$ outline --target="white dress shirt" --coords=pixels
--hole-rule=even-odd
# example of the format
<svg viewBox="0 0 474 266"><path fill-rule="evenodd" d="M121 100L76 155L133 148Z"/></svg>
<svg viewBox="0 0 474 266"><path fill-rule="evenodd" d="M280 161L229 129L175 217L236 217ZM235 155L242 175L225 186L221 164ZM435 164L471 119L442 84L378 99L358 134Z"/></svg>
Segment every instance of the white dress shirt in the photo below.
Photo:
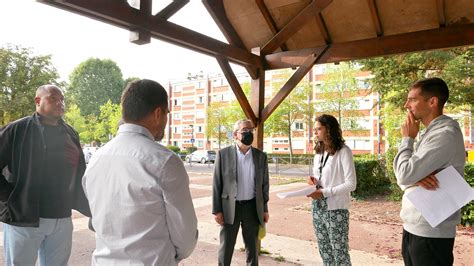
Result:
<svg viewBox="0 0 474 266"><path fill-rule="evenodd" d="M253 160L252 152L251 148L244 154L236 144L237 156L237 189L236 200L249 200L255 198L255 168Z"/></svg>
<svg viewBox="0 0 474 266"><path fill-rule="evenodd" d="M82 181L92 212L92 224L96 231L96 248L93 253L92 264L107 265L176 265L181 260L189 256L194 249L197 241L197 220L192 201L189 188L189 178L179 157L155 141L148 129L134 124L122 124L119 129L117 136L94 154L89 163Z"/></svg>
<svg viewBox="0 0 474 266"><path fill-rule="evenodd" d="M326 164L324 164L327 153L322 154L316 154L314 158L314 167L313 172L316 179L323 188L321 189L323 196L327 198L328 210L344 209L348 209L351 201L351 191L356 190L356 175L352 152L348 146L345 145L333 155L328 157ZM319 168L321 164L321 156L323 156L322 162L323 160L322 177L319 173Z"/></svg>

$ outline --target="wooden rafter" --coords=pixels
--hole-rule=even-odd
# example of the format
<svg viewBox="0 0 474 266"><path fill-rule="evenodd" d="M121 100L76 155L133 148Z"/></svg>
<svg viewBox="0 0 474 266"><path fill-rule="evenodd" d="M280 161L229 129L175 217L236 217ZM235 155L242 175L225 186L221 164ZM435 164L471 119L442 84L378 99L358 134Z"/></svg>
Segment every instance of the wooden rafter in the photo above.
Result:
<svg viewBox="0 0 474 266"><path fill-rule="evenodd" d="M383 30L380 19L377 7L375 0L367 0L368 5L370 10L370 12L372 19L376 32L377 36L383 36Z"/></svg>
<svg viewBox="0 0 474 266"><path fill-rule="evenodd" d="M321 14L317 14L315 18L319 29L324 39L326 44L330 44L332 42L331 37L328 30L325 22Z"/></svg>
<svg viewBox="0 0 474 266"><path fill-rule="evenodd" d="M261 116L262 121L266 121L269 117L281 103L291 92L301 80L309 71L313 66L318 58L320 58L321 54L318 55L314 54L310 54L303 63L277 93L273 98L262 111L262 118ZM325 50L321 53L324 54Z"/></svg>
<svg viewBox="0 0 474 266"><path fill-rule="evenodd" d="M257 118L249 102L242 89L238 80L230 66L229 61L224 57L220 56L216 56L217 61L223 72L228 82L236 97L246 116L251 119L254 124L257 124Z"/></svg>
<svg viewBox="0 0 474 266"><path fill-rule="evenodd" d="M445 27L446 25L446 20L445 11L444 0L436 0L437 4L438 18L440 27Z"/></svg>
<svg viewBox="0 0 474 266"><path fill-rule="evenodd" d="M474 23L469 24L455 25L447 27L429 30L401 34L394 36L386 36L363 40L342 43L332 44L318 61L318 64L354 60L366 58L427 50L431 50L470 45L474 44ZM265 61L266 69L274 69L299 67L309 55L317 52L326 46L276 53L265 56Z"/></svg>
<svg viewBox="0 0 474 266"><path fill-rule="evenodd" d="M286 25L270 40L265 44L261 51L262 55L266 55L271 53L275 51L280 45L284 43L300 29L303 27L308 20L318 14L328 6L334 0L322 0L318 1L314 0L307 6L295 17Z"/></svg>
<svg viewBox="0 0 474 266"><path fill-rule="evenodd" d="M252 66L256 68L261 68L262 66L260 58L246 50L230 45L194 31L170 22L157 19L151 14L131 7L125 1L107 0L95 0L92 2L88 0L40 0L38 1L110 24L133 31L149 32L152 37L198 52L215 57L216 56L223 56L228 58L231 62L246 66Z"/></svg>
<svg viewBox="0 0 474 266"><path fill-rule="evenodd" d="M244 44L225 14L224 4L222 0L203 0L203 3L207 10L227 40L231 45L242 49L246 49ZM257 68L253 66L247 65L246 69L249 74L253 79L257 79L259 74Z"/></svg>
<svg viewBox="0 0 474 266"><path fill-rule="evenodd" d="M263 0L256 0L256 3L260 11L266 22L273 34L277 34L278 33L278 29L275 22L270 13L266 5ZM282 51L287 51L288 49L285 43L281 43L280 47Z"/></svg>
<svg viewBox="0 0 474 266"><path fill-rule="evenodd" d="M154 16L158 19L165 20L167 20L183 7L190 1L188 0L173 0L169 5L164 8L158 13Z"/></svg>

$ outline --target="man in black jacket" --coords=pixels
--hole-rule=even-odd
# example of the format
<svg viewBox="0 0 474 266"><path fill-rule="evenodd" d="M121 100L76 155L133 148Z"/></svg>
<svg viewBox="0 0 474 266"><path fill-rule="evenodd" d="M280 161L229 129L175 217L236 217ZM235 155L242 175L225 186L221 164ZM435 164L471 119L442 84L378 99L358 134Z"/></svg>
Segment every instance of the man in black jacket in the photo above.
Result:
<svg viewBox="0 0 474 266"><path fill-rule="evenodd" d="M6 265L34 265L39 253L40 265L66 265L71 252L73 226L71 216L71 209L75 209L90 217L90 210L81 185L81 179L85 169L85 163L77 132L62 120L64 112L64 95L59 87L52 85L44 85L37 89L35 98L36 112L32 115L13 122L0 129L0 219L3 223L4 235L4 256Z"/></svg>

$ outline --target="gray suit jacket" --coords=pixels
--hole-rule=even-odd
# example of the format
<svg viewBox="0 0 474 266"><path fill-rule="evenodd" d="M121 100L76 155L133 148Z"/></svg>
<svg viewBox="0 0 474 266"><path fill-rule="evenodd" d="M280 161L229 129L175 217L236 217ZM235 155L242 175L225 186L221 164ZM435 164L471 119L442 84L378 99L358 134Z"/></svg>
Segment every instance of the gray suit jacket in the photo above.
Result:
<svg viewBox="0 0 474 266"><path fill-rule="evenodd" d="M213 214L221 212L224 214L225 223L233 225L235 213L235 204L237 192L237 152L235 144L219 150L216 158L213 182L213 207L212 212ZM267 203L269 199L269 179L267 157L265 153L255 148L251 147L255 169L255 178L256 200L257 212L260 224L264 224L263 216L264 212L268 212L268 208Z"/></svg>

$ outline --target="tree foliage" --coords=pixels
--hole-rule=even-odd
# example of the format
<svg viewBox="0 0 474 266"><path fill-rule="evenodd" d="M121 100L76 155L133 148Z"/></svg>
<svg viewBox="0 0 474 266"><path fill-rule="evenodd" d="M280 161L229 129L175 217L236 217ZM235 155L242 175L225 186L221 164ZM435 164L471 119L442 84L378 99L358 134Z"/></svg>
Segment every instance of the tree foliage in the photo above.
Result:
<svg viewBox="0 0 474 266"><path fill-rule="evenodd" d="M288 136L290 149L290 161L293 155L292 136L292 128L297 121L306 121L308 127L311 123L311 120L314 113L314 106L309 97L312 95L312 89L311 84L305 80L298 84L276 109L266 121L265 130L266 133L271 136L280 135ZM284 84L291 76L292 72L290 71L285 71L278 80L275 81L273 85L274 89L274 96Z"/></svg>
<svg viewBox="0 0 474 266"><path fill-rule="evenodd" d="M208 138L213 138L217 140L219 149L223 146L231 143L231 135L233 131L233 126L236 121L240 119L244 119L245 117L244 113L237 100L233 98L229 103L225 102L211 102L207 110L207 117L206 134ZM249 83L246 82L241 85L243 91L249 101L250 101L249 96L251 87Z"/></svg>
<svg viewBox="0 0 474 266"><path fill-rule="evenodd" d="M51 84L62 85L57 82L59 76L51 60L51 55L35 55L31 49L23 48L19 46L8 46L4 47L0 47L0 125L4 125L19 118L29 115L34 112L35 108L34 99L36 90L40 85Z"/></svg>
<svg viewBox="0 0 474 266"><path fill-rule="evenodd" d="M119 103L122 91L124 87L124 82L121 71L117 64L113 61L108 59L89 58L77 66L70 75L70 85L68 89L68 95L74 103L78 105L83 115L93 114L98 115L100 111L99 107L110 100L113 103Z"/></svg>
<svg viewBox="0 0 474 266"><path fill-rule="evenodd" d="M317 102L317 111L325 113L335 113L337 117L342 129L358 129L354 127L354 123L351 123L356 115L354 111L358 109L358 103L354 97L357 95L359 89L357 84L356 75L358 70L354 64L350 62L342 62L338 65L330 64L326 65L326 70L323 75L322 84L319 88L317 100L322 100Z"/></svg>
<svg viewBox="0 0 474 266"><path fill-rule="evenodd" d="M439 77L444 79L447 83L450 90L450 98L447 107L454 108L464 106L471 106L474 102L474 48L459 48L406 54L394 56L361 60L365 70L371 71L374 76L371 80L372 89L380 93L382 102L386 103L390 103L402 110L410 84L420 79L428 77Z"/></svg>
<svg viewBox="0 0 474 266"><path fill-rule="evenodd" d="M114 104L110 101L99 107L100 111L99 117L94 115L95 114L82 115L79 107L74 104L70 106L65 114L65 121L69 123L79 134L81 142L86 143L90 143L94 142L99 143L103 143L109 141L112 137L116 135L121 117L121 110L119 104Z"/></svg>

